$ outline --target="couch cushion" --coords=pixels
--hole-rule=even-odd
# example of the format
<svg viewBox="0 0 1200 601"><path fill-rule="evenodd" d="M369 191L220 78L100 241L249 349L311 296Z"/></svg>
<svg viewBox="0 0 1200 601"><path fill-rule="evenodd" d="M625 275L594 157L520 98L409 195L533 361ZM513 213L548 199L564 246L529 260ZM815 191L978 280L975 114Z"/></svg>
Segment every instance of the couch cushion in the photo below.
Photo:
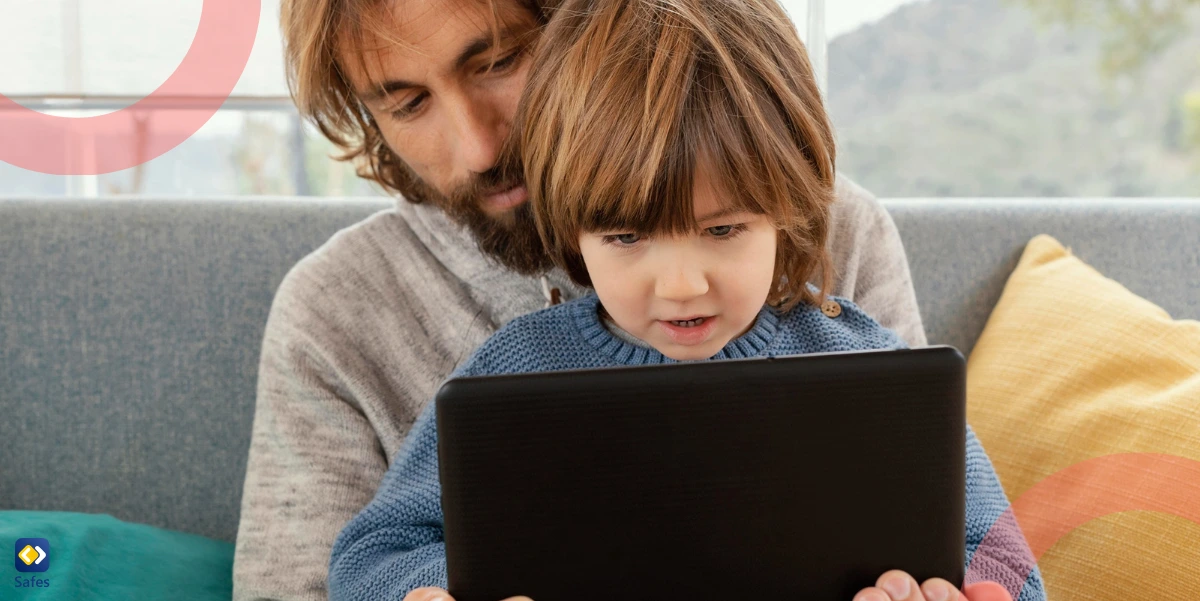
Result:
<svg viewBox="0 0 1200 601"><path fill-rule="evenodd" d="M0 507L106 513L124 519L231 541L235 537L253 414L258 354L274 291L290 268L340 229L392 204L390 200L113 200L0 200L0 437L5 460L0 467Z"/></svg>
<svg viewBox="0 0 1200 601"><path fill-rule="evenodd" d="M1057 600L1200 599L1200 503L1200 365L1200 321L1173 320L1165 311L1090 268L1047 235L1030 241L968 363L968 419L989 453L1036 556L1044 552L1039 561L1050 597Z"/></svg>

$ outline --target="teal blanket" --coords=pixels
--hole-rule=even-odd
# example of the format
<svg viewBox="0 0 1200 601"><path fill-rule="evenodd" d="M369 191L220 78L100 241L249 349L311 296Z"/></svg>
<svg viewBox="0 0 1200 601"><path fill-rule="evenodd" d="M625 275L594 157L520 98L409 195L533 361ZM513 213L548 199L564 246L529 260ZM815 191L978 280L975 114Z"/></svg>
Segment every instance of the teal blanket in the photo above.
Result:
<svg viewBox="0 0 1200 601"><path fill-rule="evenodd" d="M234 544L119 520L107 515L58 512L0 511L0 548L11 554L3 564L4 580L0 584L0 598L17 601L70 600L105 601L147 600L200 601L231 599ZM19 539L45 539L49 546L41 562L28 566L20 555L25 546L30 546L23 557L35 562L42 544L18 543ZM23 572L18 569L41 570Z"/></svg>

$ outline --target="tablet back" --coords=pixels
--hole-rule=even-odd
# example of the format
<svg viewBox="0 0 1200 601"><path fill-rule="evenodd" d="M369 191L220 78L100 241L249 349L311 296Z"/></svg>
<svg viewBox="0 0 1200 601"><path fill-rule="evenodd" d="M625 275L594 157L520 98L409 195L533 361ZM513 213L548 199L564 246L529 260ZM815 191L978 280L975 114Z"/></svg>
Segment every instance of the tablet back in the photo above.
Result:
<svg viewBox="0 0 1200 601"><path fill-rule="evenodd" d="M440 468L450 592L459 601L495 601L521 594L538 601L722 600L751 595L763 598L846 601L888 569L905 569L920 581L937 575L961 586L964 573L965 437L965 361L953 347L912 349L456 379L446 383L437 396Z"/></svg>

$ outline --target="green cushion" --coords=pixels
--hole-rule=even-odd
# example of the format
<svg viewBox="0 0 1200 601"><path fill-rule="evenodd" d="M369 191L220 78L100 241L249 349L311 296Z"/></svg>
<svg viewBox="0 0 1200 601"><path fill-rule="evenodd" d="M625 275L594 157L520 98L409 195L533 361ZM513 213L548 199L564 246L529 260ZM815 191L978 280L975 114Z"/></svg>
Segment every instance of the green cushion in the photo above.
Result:
<svg viewBox="0 0 1200 601"><path fill-rule="evenodd" d="M118 520L108 515L59 512L0 511L0 548L8 554L1 569L7 577L0 585L0 598L21 600L86 599L93 601L140 599L170 599L178 601L229 600L232 594L233 544L188 534ZM47 571L39 573L19 573L15 566L15 543L18 538L44 538L49 542ZM34 578L49 582L41 587L19 587Z"/></svg>

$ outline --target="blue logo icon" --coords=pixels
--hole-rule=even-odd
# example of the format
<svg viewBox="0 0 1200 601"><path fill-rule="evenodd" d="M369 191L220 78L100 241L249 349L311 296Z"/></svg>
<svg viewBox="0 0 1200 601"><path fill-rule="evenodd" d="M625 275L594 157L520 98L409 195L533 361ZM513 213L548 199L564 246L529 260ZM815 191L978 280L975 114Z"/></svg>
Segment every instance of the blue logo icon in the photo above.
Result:
<svg viewBox="0 0 1200 601"><path fill-rule="evenodd" d="M22 538L16 540L15 549L15 566L18 572L46 572L50 564L50 546L47 539L39 538Z"/></svg>

